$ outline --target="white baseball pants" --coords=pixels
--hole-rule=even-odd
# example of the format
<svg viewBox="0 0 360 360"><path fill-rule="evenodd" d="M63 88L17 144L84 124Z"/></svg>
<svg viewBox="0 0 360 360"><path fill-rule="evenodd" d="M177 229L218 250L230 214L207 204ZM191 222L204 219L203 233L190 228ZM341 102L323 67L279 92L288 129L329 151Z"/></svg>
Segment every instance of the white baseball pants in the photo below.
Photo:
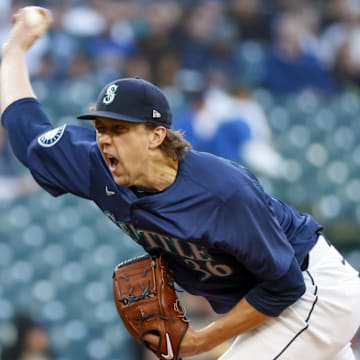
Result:
<svg viewBox="0 0 360 360"><path fill-rule="evenodd" d="M358 272L347 263L336 249L326 241L324 237L320 236L317 243L310 252L308 269L303 274L306 286L306 292L299 300L284 311L279 317L272 319L258 328L238 336L228 350L218 360L273 360L277 359L286 360L296 360L300 359L313 360L354 360L355 358L350 346L350 342L360 325L360 280Z"/></svg>

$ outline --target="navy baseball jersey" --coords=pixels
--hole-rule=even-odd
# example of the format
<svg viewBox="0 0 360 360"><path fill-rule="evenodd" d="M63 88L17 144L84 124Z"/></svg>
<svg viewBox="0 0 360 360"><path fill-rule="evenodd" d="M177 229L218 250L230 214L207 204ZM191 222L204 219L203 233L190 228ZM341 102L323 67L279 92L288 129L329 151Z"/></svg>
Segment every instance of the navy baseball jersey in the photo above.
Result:
<svg viewBox="0 0 360 360"><path fill-rule="evenodd" d="M304 259L316 241L321 227L310 215L301 213L266 193L257 180L249 171L240 165L207 153L190 151L180 163L175 182L163 191L144 196L139 195L131 189L119 186L114 181L97 146L95 129L88 127L64 125L54 129L37 101L31 97L14 102L3 113L2 119L14 152L22 163L27 166L38 183L53 196L69 193L94 201L104 214L150 254L164 253L170 261L177 283L191 293L205 297L217 313L227 312L244 296L258 310L272 316L277 316L304 293L305 287L300 267Z"/></svg>

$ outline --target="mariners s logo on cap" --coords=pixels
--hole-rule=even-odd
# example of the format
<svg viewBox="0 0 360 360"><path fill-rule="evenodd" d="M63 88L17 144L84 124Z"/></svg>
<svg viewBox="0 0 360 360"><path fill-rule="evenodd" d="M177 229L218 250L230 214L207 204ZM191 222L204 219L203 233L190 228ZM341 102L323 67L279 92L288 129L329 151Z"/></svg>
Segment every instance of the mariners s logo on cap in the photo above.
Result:
<svg viewBox="0 0 360 360"><path fill-rule="evenodd" d="M103 103L107 105L113 102L115 98L116 94L116 89L117 91L118 86L114 84L112 84L107 88L103 99Z"/></svg>

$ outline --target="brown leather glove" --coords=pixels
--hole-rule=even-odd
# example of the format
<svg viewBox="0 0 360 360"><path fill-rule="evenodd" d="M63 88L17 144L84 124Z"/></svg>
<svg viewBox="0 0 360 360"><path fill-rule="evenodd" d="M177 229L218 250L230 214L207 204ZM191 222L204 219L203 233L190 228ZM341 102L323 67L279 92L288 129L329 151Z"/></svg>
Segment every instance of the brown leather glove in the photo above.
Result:
<svg viewBox="0 0 360 360"><path fill-rule="evenodd" d="M152 257L146 255L121 262L115 269L113 276L113 292L115 304L118 312L124 324L131 335L138 341L142 343L155 353L160 360L175 360L179 359L179 351L182 340L188 328L188 321L185 316L185 312L180 303L174 288L174 279L171 271L168 267L162 256L158 257ZM158 337L158 346L154 349L146 342L145 338L149 333Z"/></svg>

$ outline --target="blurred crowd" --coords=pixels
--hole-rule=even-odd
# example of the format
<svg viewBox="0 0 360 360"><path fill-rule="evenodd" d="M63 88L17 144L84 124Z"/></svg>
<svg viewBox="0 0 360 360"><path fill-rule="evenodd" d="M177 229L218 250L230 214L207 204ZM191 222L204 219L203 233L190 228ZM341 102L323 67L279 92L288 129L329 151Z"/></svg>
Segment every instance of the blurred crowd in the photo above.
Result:
<svg viewBox="0 0 360 360"><path fill-rule="evenodd" d="M172 87L184 81L184 70L190 70L200 74L207 83L229 88L243 86L264 86L276 92L287 93L299 91L307 86L331 94L348 85L359 86L360 48L360 0L329 0L325 1L293 0L204 0L156 1L138 0L134 1L92 0L39 1L5 0L1 2L0 39L5 38L9 30L11 14L18 8L28 4L49 7L54 15L54 24L48 35L42 38L29 54L29 63L32 76L50 82L92 76L101 79L102 84L115 77L139 75L163 87ZM242 66L242 57L261 56L260 52L264 52L262 73L250 78ZM186 87L197 86L188 81ZM243 47L250 42L255 46Z"/></svg>
<svg viewBox="0 0 360 360"><path fill-rule="evenodd" d="M36 88L39 98L52 96L53 106L65 92L70 99L63 100L61 115L69 115L71 101L79 106L73 111L80 111L80 104L84 106L91 93L92 101L103 85L119 77L140 76L160 86L169 97L174 113L174 128L181 128L196 149L215 153L243 163L267 176L280 177L287 171L284 160L272 146L270 128L263 110L251 95L255 88L264 88L273 94L284 95L298 94L303 91L314 91L319 98L328 98L346 89L357 91L359 85L360 53L360 0L329 0L325 1L293 0L187 0L175 1L154 0L119 1L109 0L85 0L45 1L3 0L0 5L0 43L4 42L10 30L12 13L24 5L36 5L50 8L55 22L49 31L28 52L28 64L33 84L41 84L40 89ZM8 150L4 134L0 132L0 163L9 164ZM18 179L18 173L7 165L0 174L5 183L11 183L11 173ZM29 193L37 188L26 179L22 179L20 188ZM9 198L24 191L14 190L0 196ZM54 111L53 123L59 121L59 112ZM79 84L71 94L69 84Z"/></svg>

